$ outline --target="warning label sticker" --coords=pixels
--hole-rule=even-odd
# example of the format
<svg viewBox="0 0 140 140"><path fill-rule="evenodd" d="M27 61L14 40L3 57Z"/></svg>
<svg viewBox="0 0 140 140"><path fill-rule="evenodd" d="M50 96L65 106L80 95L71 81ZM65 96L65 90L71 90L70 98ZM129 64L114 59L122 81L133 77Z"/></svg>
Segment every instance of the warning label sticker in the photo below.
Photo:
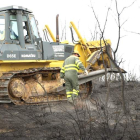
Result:
<svg viewBox="0 0 140 140"><path fill-rule="evenodd" d="M52 47L54 51L54 56L57 57L64 57L64 45L53 45Z"/></svg>

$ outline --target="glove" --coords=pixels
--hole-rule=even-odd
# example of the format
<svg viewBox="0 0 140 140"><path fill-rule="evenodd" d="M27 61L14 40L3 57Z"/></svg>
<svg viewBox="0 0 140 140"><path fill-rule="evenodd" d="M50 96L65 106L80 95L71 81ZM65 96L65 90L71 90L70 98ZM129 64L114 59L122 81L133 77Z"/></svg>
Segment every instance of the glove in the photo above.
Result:
<svg viewBox="0 0 140 140"><path fill-rule="evenodd" d="M88 75L88 71L86 69L84 73L87 75Z"/></svg>

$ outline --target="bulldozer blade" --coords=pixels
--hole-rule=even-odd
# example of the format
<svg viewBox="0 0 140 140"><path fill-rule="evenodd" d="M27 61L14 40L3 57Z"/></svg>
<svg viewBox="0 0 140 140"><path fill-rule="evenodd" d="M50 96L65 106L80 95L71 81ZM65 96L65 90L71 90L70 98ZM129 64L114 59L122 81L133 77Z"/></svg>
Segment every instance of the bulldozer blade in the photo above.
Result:
<svg viewBox="0 0 140 140"><path fill-rule="evenodd" d="M95 78L100 77L104 75L105 75L106 71L108 73L114 72L112 73L118 73L120 72L116 69L118 68L107 68L105 72L105 69L95 71L89 72L89 74L88 75L82 74L78 75L78 84L80 85L87 82L91 81ZM65 86L59 86L56 91L59 92L65 89ZM126 73L127 72L121 69L122 73Z"/></svg>

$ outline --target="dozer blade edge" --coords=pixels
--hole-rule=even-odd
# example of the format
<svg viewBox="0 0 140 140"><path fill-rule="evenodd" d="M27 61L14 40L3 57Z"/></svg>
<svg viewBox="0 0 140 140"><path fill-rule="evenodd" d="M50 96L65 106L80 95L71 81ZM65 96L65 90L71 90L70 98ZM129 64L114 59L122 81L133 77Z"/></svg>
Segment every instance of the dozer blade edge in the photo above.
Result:
<svg viewBox="0 0 140 140"><path fill-rule="evenodd" d="M82 74L78 75L78 84L80 85L93 80L95 78L100 77L104 75L105 75L106 71L108 73L119 73L118 69L116 68L107 68L105 72L105 69L94 71L90 72L88 75ZM65 84L62 84L64 85L57 88L57 92L59 92L65 89ZM121 70L122 73L126 73L126 71L122 69Z"/></svg>

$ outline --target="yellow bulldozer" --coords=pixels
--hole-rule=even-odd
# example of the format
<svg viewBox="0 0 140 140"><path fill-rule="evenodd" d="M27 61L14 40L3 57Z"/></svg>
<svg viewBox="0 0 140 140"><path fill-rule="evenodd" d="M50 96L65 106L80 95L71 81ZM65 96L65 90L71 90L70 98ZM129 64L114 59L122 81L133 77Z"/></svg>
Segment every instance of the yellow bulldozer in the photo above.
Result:
<svg viewBox="0 0 140 140"><path fill-rule="evenodd" d="M62 66L64 61L67 57L71 55L74 50L78 51L81 57L80 58L86 68L89 72L89 75L83 75L79 70L78 80L79 78L80 93L83 98L87 97L90 93L92 89L92 81L95 77L105 75L105 66L107 72L117 72L109 58L108 53L112 58L111 44L110 40L94 41L87 42L85 39L83 39L73 22L71 22L70 28L75 30L79 39L76 44L70 44L66 41L62 42L59 41L59 36L58 23L57 26L57 32L56 39L47 25L46 24L44 31L49 33L53 41L52 42L44 41L41 38L37 27L37 23L33 14L31 10L20 6L10 6L6 7L0 8L0 103L9 103L13 102L15 104L35 104L66 100L65 88L61 82L60 77L60 70Z"/></svg>

